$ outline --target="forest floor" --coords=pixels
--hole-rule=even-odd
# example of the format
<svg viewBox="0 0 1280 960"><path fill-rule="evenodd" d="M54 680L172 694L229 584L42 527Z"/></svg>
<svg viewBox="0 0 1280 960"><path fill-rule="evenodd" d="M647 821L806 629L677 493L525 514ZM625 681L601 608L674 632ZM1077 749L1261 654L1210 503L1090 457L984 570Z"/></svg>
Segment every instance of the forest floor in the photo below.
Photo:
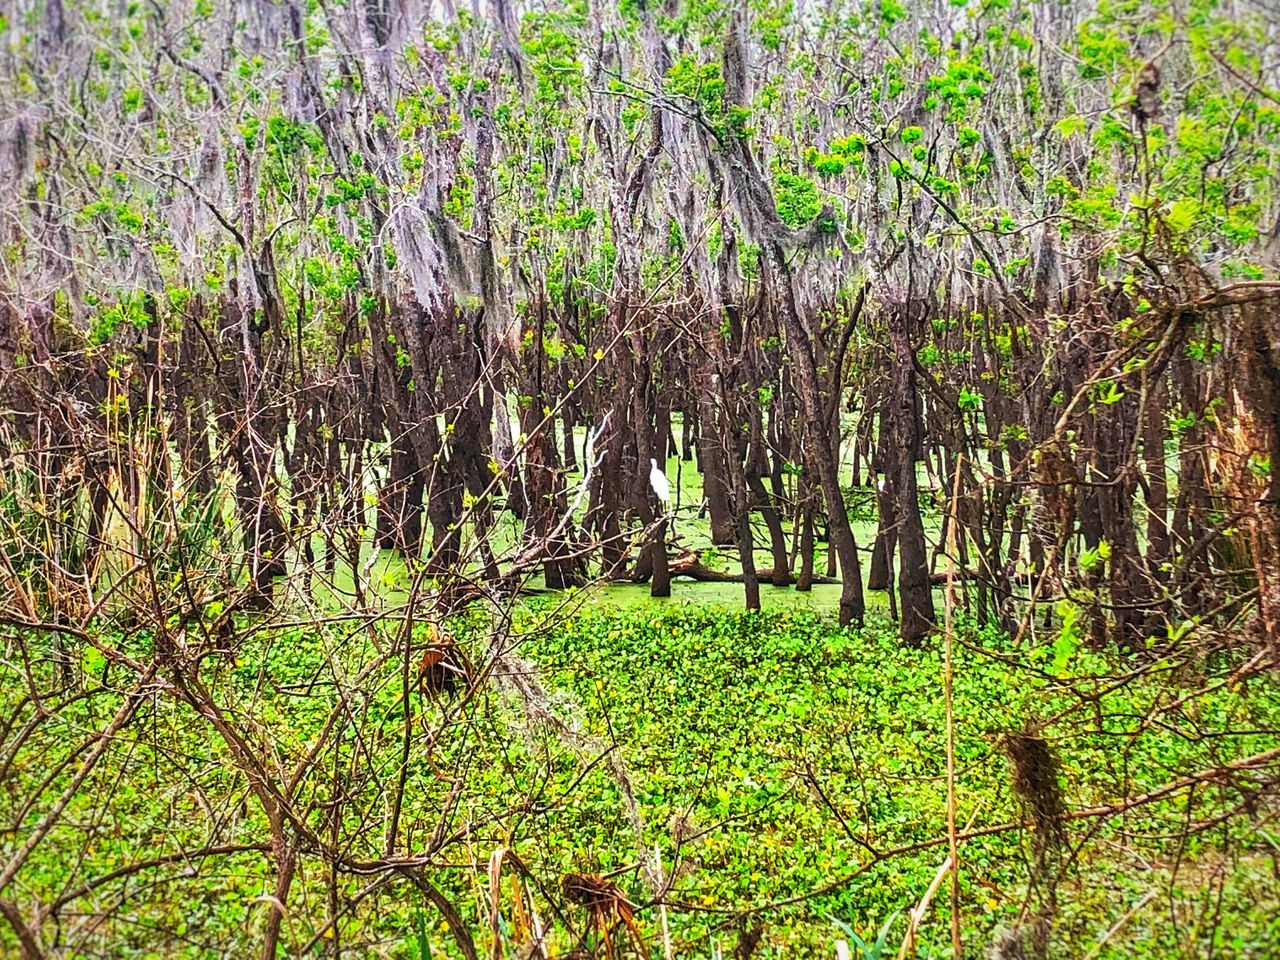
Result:
<svg viewBox="0 0 1280 960"><path fill-rule="evenodd" d="M937 645L906 651L887 621L853 632L809 612L746 614L722 606L641 606L565 616L536 601L508 626L518 644L503 663L541 685L545 698L534 706L497 670L466 704L412 694L413 725L425 731L411 755L400 832L408 851L421 850L444 817L457 840L428 872L453 900L485 951L491 914L486 869L496 848L514 852L545 890L568 872L608 875L633 903L648 957L662 956L663 922L640 860L660 852L663 875L674 878L665 924L676 957L728 957L758 930L757 957L833 956L840 921L870 940L891 917L889 956L903 939L906 919L946 857L942 660ZM1194 770L1274 747L1280 716L1280 691L1271 679L1194 695L1181 708L1187 726L1245 733L1203 737L1144 719L1153 708L1232 670L1233 663L1217 659L1172 674L1165 664L1046 647L1013 651L999 637L962 628L956 656L955 708L958 823L972 829L1021 819L1003 739L1035 719L1056 755L1066 811L1139 794ZM1187 838L1180 828L1200 811L1180 793L1106 822L1068 822L1065 842L1044 861L1057 874L1054 955L1078 957L1280 956L1280 887L1273 876L1280 837L1233 820L1231 862L1213 830ZM200 847L216 822L222 843L261 841L266 823L201 719L161 698L135 746L95 773L98 789L76 797L86 819L112 811L89 850L71 845L81 829L51 835L23 894L42 900L141 855ZM195 866L159 887L136 883L127 893L129 910L107 912L113 893L83 898L61 914L66 930L119 956L241 956L259 936L264 912L251 906L270 891L271 871L259 853L246 853L207 873ZM374 659L368 632L354 624L257 631L230 662L208 662L208 681L225 695L227 711L264 718L258 734L287 768L321 727L337 696ZM1033 831L1009 829L961 842L960 900L963 935L977 957L1020 915L1035 854ZM437 913L402 883L375 888L341 928L344 956L424 957L452 956L455 948ZM374 810L399 761L400 669L394 659L360 679L365 704L341 735L351 766L342 789ZM920 930L920 956L949 955L948 891L942 886ZM355 859L380 856L385 823L343 822L331 834ZM580 907L555 916L543 893L534 893L557 951L570 948L588 925ZM502 956L519 956L529 930L505 889L500 903ZM477 662L493 625L476 618L450 625ZM74 734L111 706L95 697L90 717L71 709L41 735ZM324 902L327 870L299 874L292 896ZM565 721L572 739L532 715L544 708ZM325 776L319 776L313 819L324 824ZM154 940L157 930L191 930L191 940ZM303 944L325 934L296 926L289 938ZM211 943L210 930L245 939ZM1137 668L1144 674L1122 686L1113 682ZM428 751L425 730L445 730ZM364 880L342 879L352 897Z"/></svg>
<svg viewBox="0 0 1280 960"><path fill-rule="evenodd" d="M847 632L809 614L751 615L713 609L625 612L586 619L529 641L528 652L555 689L571 692L586 727L603 742L613 742L626 759L646 821L646 839L680 867L675 899L689 906L673 920L678 940L712 956L708 941L718 941L727 956L740 928L725 929L724 918L745 908L762 908L745 924L763 926L762 956L830 955L840 919L871 943L884 922L915 907L946 856L945 744L940 651L901 649L892 623ZM1259 684L1243 700L1234 693L1193 697L1185 712L1220 730L1250 728L1259 733L1217 744L1187 742L1182 731L1141 728L1149 710L1202 678L1170 676L1157 665L1145 680L1108 694L1101 691L1136 665L1121 658L1040 649L1016 655L999 636L969 632L957 655L955 695L958 821L962 828L1017 820L1025 812L1012 790L1004 737L1064 710L1067 714L1043 731L1056 753L1066 809L1084 808L1160 786L1179 770L1214 765L1216 757L1274 747L1280 697L1274 683ZM1273 880L1279 839L1264 830L1255 835L1257 858L1224 864L1207 836L1179 849L1176 828L1190 813L1185 797L1109 824L1062 869L1054 940L1058 956L1271 956L1280 954L1280 894ZM999 928L1012 925L1023 905L1035 839L1021 830L963 842L960 904L968 940L984 955ZM636 856L625 834L593 840L589 821L571 830L576 840L559 851L567 868L619 869ZM921 957L950 954L945 885L919 941ZM1106 931L1137 903L1143 905L1101 946ZM826 894L778 909L768 906L835 886ZM930 843L922 850L876 860L888 850ZM1085 838L1086 826L1070 829L1064 851ZM892 952L906 928L901 916L891 931ZM696 838L676 845L681 829Z"/></svg>

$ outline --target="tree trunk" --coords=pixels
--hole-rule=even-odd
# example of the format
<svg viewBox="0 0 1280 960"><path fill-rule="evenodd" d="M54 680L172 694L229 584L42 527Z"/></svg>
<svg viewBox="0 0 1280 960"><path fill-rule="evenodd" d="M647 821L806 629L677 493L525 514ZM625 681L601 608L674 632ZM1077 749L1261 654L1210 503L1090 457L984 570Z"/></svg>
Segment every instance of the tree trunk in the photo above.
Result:
<svg viewBox="0 0 1280 960"><path fill-rule="evenodd" d="M1147 519L1146 529L1148 574L1157 582L1164 583L1169 579L1166 567L1170 559L1170 539L1168 515L1169 496L1165 457L1165 445L1167 440L1165 390L1162 380L1157 380L1149 387L1143 419L1143 459L1145 471Z"/></svg>
<svg viewBox="0 0 1280 960"><path fill-rule="evenodd" d="M890 310L890 337L894 358L890 410L897 464L894 488L900 562L898 580L900 604L900 634L904 642L913 646L920 644L933 628L935 614L928 570L926 546L917 490L916 456L920 448L920 438L914 360L908 338L907 319L904 310Z"/></svg>
<svg viewBox="0 0 1280 960"><path fill-rule="evenodd" d="M824 410L810 338L799 315L790 269L780 244L773 240L768 247L772 270L780 287L782 312L789 343L789 351L800 397L809 454L827 505L830 542L839 560L842 588L839 606L840 625L861 624L865 611L860 564L857 547L839 483L838 463L839 435L832 436L822 427Z"/></svg>

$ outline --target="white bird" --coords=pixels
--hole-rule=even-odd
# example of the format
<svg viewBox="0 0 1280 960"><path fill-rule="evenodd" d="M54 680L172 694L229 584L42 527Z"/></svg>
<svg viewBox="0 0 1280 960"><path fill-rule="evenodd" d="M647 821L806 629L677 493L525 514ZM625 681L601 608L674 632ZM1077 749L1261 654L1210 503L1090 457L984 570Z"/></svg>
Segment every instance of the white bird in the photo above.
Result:
<svg viewBox="0 0 1280 960"><path fill-rule="evenodd" d="M669 483L662 470L658 466L655 458L651 458L651 471L649 477L649 481L652 488L658 499L665 504L670 500L670 488Z"/></svg>

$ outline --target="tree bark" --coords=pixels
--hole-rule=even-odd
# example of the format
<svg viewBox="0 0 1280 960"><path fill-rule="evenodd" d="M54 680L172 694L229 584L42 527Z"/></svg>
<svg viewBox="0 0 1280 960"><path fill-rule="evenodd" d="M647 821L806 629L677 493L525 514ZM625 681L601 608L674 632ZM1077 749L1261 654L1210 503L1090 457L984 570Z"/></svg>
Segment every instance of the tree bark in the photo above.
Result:
<svg viewBox="0 0 1280 960"><path fill-rule="evenodd" d="M906 312L900 309L890 310L890 339L894 357L890 409L897 469L893 485L900 562L898 580L900 604L900 635L905 643L914 646L920 644L933 628L935 613L928 570L925 538L919 506L916 464L920 441L914 359L908 337Z"/></svg>

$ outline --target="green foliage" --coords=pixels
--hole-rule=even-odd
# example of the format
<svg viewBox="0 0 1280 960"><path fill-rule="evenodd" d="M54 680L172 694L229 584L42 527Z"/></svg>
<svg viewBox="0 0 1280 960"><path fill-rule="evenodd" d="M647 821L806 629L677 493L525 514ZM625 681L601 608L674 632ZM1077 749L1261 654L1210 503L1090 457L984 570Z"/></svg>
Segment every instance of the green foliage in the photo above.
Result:
<svg viewBox="0 0 1280 960"><path fill-rule="evenodd" d="M582 24L582 16L571 8L563 12L551 10L531 11L524 19L522 25L522 45L537 82L536 97L541 104L550 105L562 103L566 97L581 90L584 83L577 28Z"/></svg>
<svg viewBox="0 0 1280 960"><path fill-rule="evenodd" d="M1087 80L1099 80L1110 76L1129 58L1130 48L1129 43L1115 28L1100 20L1094 20L1084 23L1079 29L1076 50L1081 59L1078 69L1081 77Z"/></svg>
<svg viewBox="0 0 1280 960"><path fill-rule="evenodd" d="M822 204L817 187L811 179L782 169L778 169L774 172L776 209L781 219L791 227L800 227L812 222L821 209Z"/></svg>
<svg viewBox="0 0 1280 960"><path fill-rule="evenodd" d="M767 4L755 14L753 26L762 46L767 50L778 51L782 45L782 38L793 12L793 3L789 0L783 0L783 2Z"/></svg>
<svg viewBox="0 0 1280 960"><path fill-rule="evenodd" d="M305 149L317 151L323 147L323 141L314 124L295 123L278 114L274 114L268 117L264 141L267 147L273 151L278 159L282 160L297 155Z"/></svg>
<svg viewBox="0 0 1280 960"><path fill-rule="evenodd" d="M406 949L410 960L432 960L433 957L425 912L420 908L416 908L413 913L412 919L414 932L406 941Z"/></svg>
<svg viewBox="0 0 1280 960"><path fill-rule="evenodd" d="M858 960L884 960L888 946L888 936L900 913L894 912L885 922L880 929L873 943L868 943L849 925L834 917L830 918L850 939L858 951Z"/></svg>
<svg viewBox="0 0 1280 960"><path fill-rule="evenodd" d="M973 392L967 386L962 387L958 399L958 406L961 411L970 412L976 412L981 408L982 402L982 397L980 393Z"/></svg>
<svg viewBox="0 0 1280 960"><path fill-rule="evenodd" d="M125 292L120 295L116 303L101 308L93 319L89 333L89 341L93 344L102 344L111 339L123 325L138 330L146 329L152 321L152 315L147 308L147 295L140 292Z"/></svg>
<svg viewBox="0 0 1280 960"><path fill-rule="evenodd" d="M987 87L994 79L993 74L982 64L978 51L963 56L954 51L949 51L946 67L942 72L930 75L925 84L927 96L925 103L926 107L946 106L947 118L954 121L965 119L986 95Z"/></svg>

